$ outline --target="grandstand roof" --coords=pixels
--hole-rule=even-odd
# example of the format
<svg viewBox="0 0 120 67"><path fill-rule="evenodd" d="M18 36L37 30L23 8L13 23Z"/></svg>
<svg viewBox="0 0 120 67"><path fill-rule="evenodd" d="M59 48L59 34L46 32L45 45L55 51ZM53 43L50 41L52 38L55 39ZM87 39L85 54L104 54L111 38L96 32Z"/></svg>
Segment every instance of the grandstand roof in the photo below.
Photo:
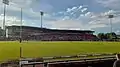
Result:
<svg viewBox="0 0 120 67"><path fill-rule="evenodd" d="M42 28L29 26L22 26L23 30L24 28L33 30L33 29L37 30L41 30L45 32L60 32L69 33L67 32L72 33L82 33L86 32L90 33L94 33L94 31L88 30L66 30L54 29ZM7 26L7 28L11 28L14 27L19 28L21 26Z"/></svg>

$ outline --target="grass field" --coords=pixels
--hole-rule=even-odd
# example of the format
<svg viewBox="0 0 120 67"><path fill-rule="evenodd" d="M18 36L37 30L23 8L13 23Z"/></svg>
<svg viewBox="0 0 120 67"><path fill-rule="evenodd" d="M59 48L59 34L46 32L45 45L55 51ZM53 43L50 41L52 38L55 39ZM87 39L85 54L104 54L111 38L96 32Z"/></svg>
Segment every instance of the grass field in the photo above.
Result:
<svg viewBox="0 0 120 67"><path fill-rule="evenodd" d="M61 42L57 41L59 42L24 42L20 44L19 42L0 42L0 61L4 61L10 59L14 59L19 58L20 52L19 54L20 45L22 45L22 56L25 57L41 57L54 56L75 55L82 53L112 53L119 52L120 50L120 42Z"/></svg>

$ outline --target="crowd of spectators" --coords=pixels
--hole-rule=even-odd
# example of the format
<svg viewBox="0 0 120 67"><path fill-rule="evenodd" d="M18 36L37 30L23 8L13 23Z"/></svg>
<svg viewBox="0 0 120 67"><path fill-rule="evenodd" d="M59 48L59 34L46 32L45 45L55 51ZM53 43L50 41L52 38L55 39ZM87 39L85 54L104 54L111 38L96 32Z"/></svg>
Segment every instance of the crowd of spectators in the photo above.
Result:
<svg viewBox="0 0 120 67"><path fill-rule="evenodd" d="M57 34L53 33L43 33L45 34L35 35L30 35L21 37L24 39L22 40L35 40L48 41L92 41L97 39L98 38L94 35L90 34L86 34L72 33L61 33Z"/></svg>
<svg viewBox="0 0 120 67"><path fill-rule="evenodd" d="M93 41L97 40L97 37L95 35L89 34L85 34L73 33L75 34L71 33L63 33L55 34L47 33L43 33L45 34L33 35L27 35L29 34L25 35L22 35L22 40L27 40L34 41L32 40L39 41ZM11 40L9 41L19 40L20 37L18 35L17 37L13 36L14 37L10 37L6 38L0 37L1 42L3 40Z"/></svg>

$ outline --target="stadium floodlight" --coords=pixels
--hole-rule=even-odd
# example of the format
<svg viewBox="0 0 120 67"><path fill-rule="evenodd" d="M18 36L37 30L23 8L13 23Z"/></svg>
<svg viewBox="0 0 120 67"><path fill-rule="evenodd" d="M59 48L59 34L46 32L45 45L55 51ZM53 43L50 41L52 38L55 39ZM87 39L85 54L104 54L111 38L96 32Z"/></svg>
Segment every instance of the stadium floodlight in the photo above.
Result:
<svg viewBox="0 0 120 67"><path fill-rule="evenodd" d="M41 29L43 24L42 21L43 19L42 18L44 14L44 12L40 11L41 21Z"/></svg>
<svg viewBox="0 0 120 67"><path fill-rule="evenodd" d="M111 33L113 32L112 29L112 18L114 18L114 15L108 15L108 17L110 20L110 21Z"/></svg>
<svg viewBox="0 0 120 67"><path fill-rule="evenodd" d="M9 0L3 0L3 3L7 5L9 5Z"/></svg>
<svg viewBox="0 0 120 67"><path fill-rule="evenodd" d="M20 29L20 44L22 41L22 7L21 9L21 18Z"/></svg>
<svg viewBox="0 0 120 67"><path fill-rule="evenodd" d="M6 5L9 5L9 0L3 0L4 6L4 13L3 24L4 36L5 38L6 36L6 30L5 21L6 17L5 19L6 13Z"/></svg>

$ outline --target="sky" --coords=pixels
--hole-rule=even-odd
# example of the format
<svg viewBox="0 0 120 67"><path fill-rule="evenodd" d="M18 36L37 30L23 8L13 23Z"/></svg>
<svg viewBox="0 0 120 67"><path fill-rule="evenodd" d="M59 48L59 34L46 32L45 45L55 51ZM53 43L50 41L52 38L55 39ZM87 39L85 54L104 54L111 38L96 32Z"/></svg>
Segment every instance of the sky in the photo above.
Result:
<svg viewBox="0 0 120 67"><path fill-rule="evenodd" d="M23 25L28 26L40 27L41 26L40 19L40 11L42 11L44 12L43 21L43 27L47 28L56 29L64 29L81 30L93 30L96 32L94 33L104 32L102 33L110 32L110 20L108 17L108 15L113 14L114 16L114 18L112 18L112 22L113 32L115 32L118 34L120 34L120 7L119 9L120 4L120 0L9 0L9 5L7 5L6 12L6 25L20 25L20 11L22 7L23 13ZM4 5L2 2L2 0L0 0L0 25L2 28L3 20L3 9Z"/></svg>

